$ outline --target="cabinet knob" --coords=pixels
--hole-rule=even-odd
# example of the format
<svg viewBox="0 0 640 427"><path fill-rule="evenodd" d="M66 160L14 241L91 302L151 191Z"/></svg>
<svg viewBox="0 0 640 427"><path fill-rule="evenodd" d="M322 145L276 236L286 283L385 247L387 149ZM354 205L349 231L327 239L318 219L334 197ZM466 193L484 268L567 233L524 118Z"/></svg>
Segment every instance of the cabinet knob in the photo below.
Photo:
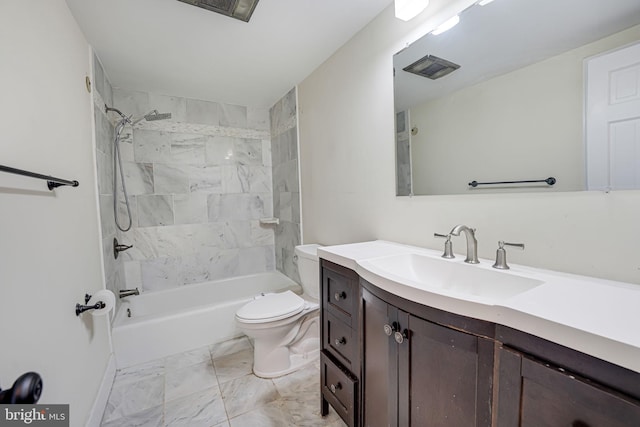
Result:
<svg viewBox="0 0 640 427"><path fill-rule="evenodd" d="M402 344L404 341L404 340L408 338L408 332L406 329L402 332L396 331L394 335L395 340L398 344Z"/></svg>
<svg viewBox="0 0 640 427"><path fill-rule="evenodd" d="M335 345L337 346L344 345L348 342L347 341L345 337L343 337L335 339Z"/></svg>
<svg viewBox="0 0 640 427"><path fill-rule="evenodd" d="M337 302L338 301L346 299L347 296L345 292L343 291L339 292L337 292L334 294L334 298Z"/></svg>
<svg viewBox="0 0 640 427"><path fill-rule="evenodd" d="M338 384L331 384L330 387L331 392L335 394L337 390L341 390L342 388L342 386L340 382L336 383Z"/></svg>
<svg viewBox="0 0 640 427"><path fill-rule="evenodd" d="M393 324L392 325L386 324L383 326L384 332L387 336L390 336L399 329L398 328L397 322L393 322Z"/></svg>

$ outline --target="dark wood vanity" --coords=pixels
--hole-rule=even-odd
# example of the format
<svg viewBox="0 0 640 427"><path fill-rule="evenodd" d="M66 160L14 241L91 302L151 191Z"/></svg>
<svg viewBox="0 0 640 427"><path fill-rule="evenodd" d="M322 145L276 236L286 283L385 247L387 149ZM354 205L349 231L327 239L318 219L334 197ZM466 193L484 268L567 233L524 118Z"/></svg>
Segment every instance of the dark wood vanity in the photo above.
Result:
<svg viewBox="0 0 640 427"><path fill-rule="evenodd" d="M429 307L394 295L360 278L354 271L323 259L321 263L321 351L321 396L322 414L327 415L330 404L349 426L448 426L597 427L640 426L640 374L585 354L511 328Z"/></svg>

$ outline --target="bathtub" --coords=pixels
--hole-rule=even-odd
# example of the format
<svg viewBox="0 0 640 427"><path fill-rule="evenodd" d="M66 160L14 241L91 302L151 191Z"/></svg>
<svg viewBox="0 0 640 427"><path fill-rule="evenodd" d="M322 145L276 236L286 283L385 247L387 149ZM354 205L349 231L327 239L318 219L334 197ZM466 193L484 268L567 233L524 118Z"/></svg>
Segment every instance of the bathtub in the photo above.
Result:
<svg viewBox="0 0 640 427"><path fill-rule="evenodd" d="M178 288L141 294L124 298L113 322L112 339L117 367L120 369L222 341L242 335L235 323L235 312L243 305L261 293L278 292L291 290L299 294L303 291L299 285L279 272L268 272L259 274L237 277L222 280L182 286Z"/></svg>

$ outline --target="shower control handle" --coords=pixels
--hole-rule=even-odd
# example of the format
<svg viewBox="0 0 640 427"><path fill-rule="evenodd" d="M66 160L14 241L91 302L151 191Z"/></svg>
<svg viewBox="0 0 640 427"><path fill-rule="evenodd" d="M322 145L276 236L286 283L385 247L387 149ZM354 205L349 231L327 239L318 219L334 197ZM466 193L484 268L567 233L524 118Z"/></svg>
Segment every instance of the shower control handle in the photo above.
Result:
<svg viewBox="0 0 640 427"><path fill-rule="evenodd" d="M337 384L331 384L329 388L330 388L331 392L335 394L336 392L337 391L342 389L342 385L339 381Z"/></svg>
<svg viewBox="0 0 640 427"><path fill-rule="evenodd" d="M348 342L347 341L345 337L340 337L342 338L336 338L335 341L335 345L337 346L344 345Z"/></svg>
<svg viewBox="0 0 640 427"><path fill-rule="evenodd" d="M334 295L334 299L337 301L343 300L347 298L347 296L345 292L343 291L339 292L336 292Z"/></svg>

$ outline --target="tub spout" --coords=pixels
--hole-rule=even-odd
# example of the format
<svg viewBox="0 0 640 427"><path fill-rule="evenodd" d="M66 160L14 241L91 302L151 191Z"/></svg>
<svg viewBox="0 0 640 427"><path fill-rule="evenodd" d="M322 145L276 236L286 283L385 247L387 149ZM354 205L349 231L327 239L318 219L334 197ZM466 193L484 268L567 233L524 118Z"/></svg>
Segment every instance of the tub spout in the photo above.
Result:
<svg viewBox="0 0 640 427"><path fill-rule="evenodd" d="M134 288L136 289L127 289L119 290L119 298L122 298L134 295L139 295L139 291L138 288Z"/></svg>

